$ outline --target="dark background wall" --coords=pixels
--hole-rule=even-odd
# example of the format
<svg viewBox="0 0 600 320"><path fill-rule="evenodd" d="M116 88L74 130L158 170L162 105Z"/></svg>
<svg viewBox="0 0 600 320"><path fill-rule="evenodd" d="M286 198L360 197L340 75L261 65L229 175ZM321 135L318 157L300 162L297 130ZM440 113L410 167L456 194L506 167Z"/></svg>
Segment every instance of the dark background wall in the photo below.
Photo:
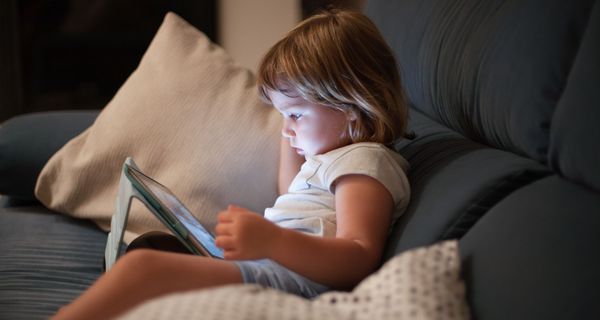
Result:
<svg viewBox="0 0 600 320"><path fill-rule="evenodd" d="M174 11L218 43L217 35L219 0L0 0L0 122L19 114L52 110L77 109L100 109L106 105L121 85L136 67L167 11ZM304 18L330 5L346 8L359 9L366 0L297 0Z"/></svg>
<svg viewBox="0 0 600 320"><path fill-rule="evenodd" d="M23 0L1 0L0 6L0 122L16 114L61 109L98 109L104 106L137 65L167 11L174 11L208 35L214 42L216 33L217 0Z"/></svg>

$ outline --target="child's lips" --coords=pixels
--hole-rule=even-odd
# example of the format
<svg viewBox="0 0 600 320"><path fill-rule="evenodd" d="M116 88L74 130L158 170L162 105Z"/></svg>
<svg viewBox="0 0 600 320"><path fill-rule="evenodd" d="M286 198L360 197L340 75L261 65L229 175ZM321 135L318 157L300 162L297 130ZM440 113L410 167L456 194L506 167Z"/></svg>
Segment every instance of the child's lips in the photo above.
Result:
<svg viewBox="0 0 600 320"><path fill-rule="evenodd" d="M297 153L301 155L304 155L305 154L304 150L296 146L294 142L291 142L290 145L291 148Z"/></svg>

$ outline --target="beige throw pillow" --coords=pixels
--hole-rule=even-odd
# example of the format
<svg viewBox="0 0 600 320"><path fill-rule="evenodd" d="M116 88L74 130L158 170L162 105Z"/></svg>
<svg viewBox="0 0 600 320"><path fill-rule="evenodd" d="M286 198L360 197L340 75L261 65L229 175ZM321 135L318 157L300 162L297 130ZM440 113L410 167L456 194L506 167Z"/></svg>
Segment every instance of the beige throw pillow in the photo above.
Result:
<svg viewBox="0 0 600 320"><path fill-rule="evenodd" d="M309 300L269 288L263 288L257 285L233 285L210 289L171 294L157 298L141 305L124 315L120 319L200 319L209 320L226 319L230 320L269 319L278 320L307 319L349 320L446 319L462 320L470 318L464 283L460 276L460 259L457 241L451 240L405 252L391 259L377 272L363 280L352 292L333 292L325 293L313 300Z"/></svg>
<svg viewBox="0 0 600 320"><path fill-rule="evenodd" d="M260 102L252 73L236 64L224 50L213 43L202 33L173 13L168 13L138 67L126 81L109 104L104 108L93 125L68 143L52 157L43 169L38 179L35 194L42 203L53 210L77 217L92 219L107 231L114 210L121 167L127 156L131 156L141 169L171 189L203 223L212 228L215 223L215 215L230 203L247 207L260 213L276 199L280 117L273 107ZM124 241L129 242L135 235L151 230L164 229L149 211L138 202L134 200Z"/></svg>

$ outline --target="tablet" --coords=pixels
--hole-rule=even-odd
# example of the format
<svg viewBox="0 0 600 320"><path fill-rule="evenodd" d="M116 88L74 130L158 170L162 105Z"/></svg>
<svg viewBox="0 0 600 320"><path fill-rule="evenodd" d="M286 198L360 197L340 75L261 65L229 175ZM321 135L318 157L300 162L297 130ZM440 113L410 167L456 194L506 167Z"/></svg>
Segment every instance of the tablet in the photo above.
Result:
<svg viewBox="0 0 600 320"><path fill-rule="evenodd" d="M215 238L191 213L183 204L168 188L151 178L134 167L126 163L123 168L125 175L131 182L133 186L145 199L149 203L149 208L159 219L164 224L172 231L174 235L188 247L194 254L207 256L215 258L223 259L223 253L221 249L215 245Z"/></svg>

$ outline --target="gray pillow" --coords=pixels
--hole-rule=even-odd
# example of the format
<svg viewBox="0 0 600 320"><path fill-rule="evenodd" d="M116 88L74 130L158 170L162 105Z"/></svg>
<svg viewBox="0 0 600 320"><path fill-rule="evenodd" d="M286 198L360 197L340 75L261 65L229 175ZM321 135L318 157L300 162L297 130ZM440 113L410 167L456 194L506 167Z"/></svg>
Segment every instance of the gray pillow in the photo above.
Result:
<svg viewBox="0 0 600 320"><path fill-rule="evenodd" d="M33 191L39 173L49 158L69 140L80 133L92 124L98 113L97 109L88 111L59 111L27 114L14 117L0 125L0 194L20 199L35 200Z"/></svg>

